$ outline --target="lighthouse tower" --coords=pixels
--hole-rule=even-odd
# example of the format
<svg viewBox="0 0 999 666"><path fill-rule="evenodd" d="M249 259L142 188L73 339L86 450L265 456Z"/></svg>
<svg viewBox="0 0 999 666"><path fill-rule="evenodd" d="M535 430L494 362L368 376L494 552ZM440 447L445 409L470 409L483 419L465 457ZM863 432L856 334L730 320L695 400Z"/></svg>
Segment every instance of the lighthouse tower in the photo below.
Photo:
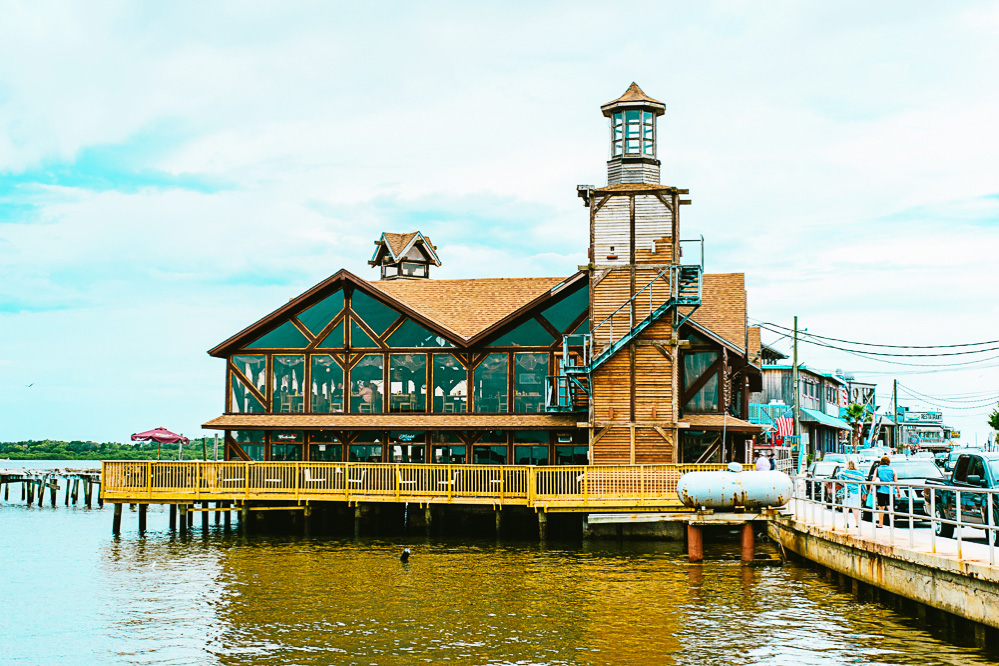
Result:
<svg viewBox="0 0 999 666"><path fill-rule="evenodd" d="M590 457L593 464L675 463L678 420L677 396L679 345L677 326L700 302L700 267L679 266L679 210L688 191L660 184L657 121L665 112L665 104L646 95L636 83L631 84L622 96L600 107L610 124L610 146L606 187L579 186L578 192L590 210L590 243L588 271L590 276L591 333L585 366L589 388Z"/></svg>

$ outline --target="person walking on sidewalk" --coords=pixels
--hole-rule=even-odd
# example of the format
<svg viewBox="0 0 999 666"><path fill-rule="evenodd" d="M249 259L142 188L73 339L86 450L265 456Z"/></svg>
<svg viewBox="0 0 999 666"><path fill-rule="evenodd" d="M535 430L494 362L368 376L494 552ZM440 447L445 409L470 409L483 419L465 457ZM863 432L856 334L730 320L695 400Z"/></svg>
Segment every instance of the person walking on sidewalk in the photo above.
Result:
<svg viewBox="0 0 999 666"><path fill-rule="evenodd" d="M894 486L878 485L876 488L876 505L878 510L883 512L877 514L877 527L883 527L884 515L883 511L889 511L891 507L894 493ZM883 483L892 483L897 482L897 476L895 470L890 467L890 458L884 455L881 459L880 464L875 471L875 476L877 480ZM893 525L893 516L891 519Z"/></svg>
<svg viewBox="0 0 999 666"><path fill-rule="evenodd" d="M866 481L864 475L858 470L854 461L850 460L847 464L847 469L840 472L839 478L845 481L851 481L854 483L845 483L843 503L844 520L847 528L851 525L849 517L851 512L854 514L856 525L859 528L861 520L861 503L862 497L867 495L860 482Z"/></svg>

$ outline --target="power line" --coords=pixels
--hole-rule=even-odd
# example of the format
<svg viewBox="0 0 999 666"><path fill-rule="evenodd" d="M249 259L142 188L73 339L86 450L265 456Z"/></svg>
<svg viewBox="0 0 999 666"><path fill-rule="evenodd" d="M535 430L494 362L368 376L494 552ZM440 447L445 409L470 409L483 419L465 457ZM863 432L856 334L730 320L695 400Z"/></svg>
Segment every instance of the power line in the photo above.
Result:
<svg viewBox="0 0 999 666"><path fill-rule="evenodd" d="M895 345L872 343L853 341L829 337L811 333L803 333L799 330L799 335L808 335L819 339L862 346L903 349L937 349L992 345L999 344L999 340L945 345L928 345L924 346L914 345ZM781 325L770 322L764 322L756 319L752 320L760 324L765 324L789 331L792 330ZM973 351L965 353L975 353Z"/></svg>
<svg viewBox="0 0 999 666"><path fill-rule="evenodd" d="M999 355L975 360L964 363L930 364L917 364L886 360L879 358L872 358L872 356L879 357L929 358L987 352L992 351L999 351L999 347L972 351L942 353L938 354L897 354L882 352L871 352L860 350L853 350L808 339L809 334L799 332L799 340L814 345L840 351L870 360L913 367L951 367L961 365L969 365L999 359ZM782 332L769 328L767 324L761 323L760 328L779 335Z"/></svg>

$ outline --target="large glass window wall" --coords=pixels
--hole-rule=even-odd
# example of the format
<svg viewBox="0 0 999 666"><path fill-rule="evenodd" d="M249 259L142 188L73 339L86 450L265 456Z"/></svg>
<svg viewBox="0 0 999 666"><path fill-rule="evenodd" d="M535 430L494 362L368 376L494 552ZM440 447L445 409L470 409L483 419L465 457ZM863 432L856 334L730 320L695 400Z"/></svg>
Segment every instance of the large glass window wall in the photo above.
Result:
<svg viewBox="0 0 999 666"><path fill-rule="evenodd" d="M396 463L424 463L426 459L426 433L421 431L389 431L389 462Z"/></svg>
<svg viewBox="0 0 999 666"><path fill-rule="evenodd" d="M467 409L467 371L464 365L452 354L434 354L433 359L433 411L439 413L465 413Z"/></svg>
<svg viewBox="0 0 999 666"><path fill-rule="evenodd" d="M685 392L689 390L717 359L719 354L715 351L684 353L683 360L683 387ZM718 375L716 371L687 402L684 406L685 410L692 412L719 412L719 386Z"/></svg>
<svg viewBox="0 0 999 666"><path fill-rule="evenodd" d="M309 459L314 461L329 462L339 462L343 461L343 444L331 433L323 431L317 431L309 434L310 447Z"/></svg>
<svg viewBox="0 0 999 666"><path fill-rule="evenodd" d="M380 354L367 354L350 370L350 413L379 413L383 412L384 381L383 376L384 356Z"/></svg>
<svg viewBox="0 0 999 666"><path fill-rule="evenodd" d="M449 432L437 432L433 434L431 450L431 463L440 464L465 464L467 457L467 447L456 434Z"/></svg>
<svg viewBox="0 0 999 666"><path fill-rule="evenodd" d="M549 356L547 352L537 353L514 353L514 411L535 413L544 411L545 400L543 392L549 365Z"/></svg>
<svg viewBox="0 0 999 666"><path fill-rule="evenodd" d="M251 460L258 461L263 461L265 452L266 435L266 431L252 431L243 430L230 432L233 440L244 452Z"/></svg>
<svg viewBox="0 0 999 666"><path fill-rule="evenodd" d="M389 375L390 383L389 412L426 412L427 368L427 359L426 354L391 354L389 361Z"/></svg>
<svg viewBox="0 0 999 666"><path fill-rule="evenodd" d="M474 411L481 413L503 413L508 411L508 355L504 353L494 353L487 356L474 370Z"/></svg>
<svg viewBox="0 0 999 666"><path fill-rule="evenodd" d="M383 452L383 443L381 439L381 433L373 432L362 432L348 448L348 462L364 462L377 463L382 462ZM348 483L361 483L363 482L358 475L364 472L355 472L352 480L348 478Z"/></svg>
<svg viewBox="0 0 999 666"><path fill-rule="evenodd" d="M298 461L302 460L304 441L304 433L301 431L276 431L271 433L270 460L275 461Z"/></svg>
<svg viewBox="0 0 999 666"><path fill-rule="evenodd" d="M271 403L272 411L282 413L300 413L304 411L305 375L305 355L274 355L272 363L272 390Z"/></svg>
<svg viewBox="0 0 999 666"><path fill-rule="evenodd" d="M331 355L318 354L311 356L311 410L315 413L344 413L344 371Z"/></svg>

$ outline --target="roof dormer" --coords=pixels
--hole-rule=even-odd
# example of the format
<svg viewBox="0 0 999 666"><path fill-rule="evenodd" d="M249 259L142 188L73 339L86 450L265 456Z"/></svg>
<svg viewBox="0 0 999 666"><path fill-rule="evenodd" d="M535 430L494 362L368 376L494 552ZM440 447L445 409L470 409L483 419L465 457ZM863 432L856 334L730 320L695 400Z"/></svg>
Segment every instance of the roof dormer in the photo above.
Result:
<svg viewBox="0 0 999 666"><path fill-rule="evenodd" d="M440 267L441 263L436 253L436 248L428 238L417 231L404 234L383 232L379 240L375 241L376 250L368 265L380 267L380 280L402 279L428 279L431 264Z"/></svg>

